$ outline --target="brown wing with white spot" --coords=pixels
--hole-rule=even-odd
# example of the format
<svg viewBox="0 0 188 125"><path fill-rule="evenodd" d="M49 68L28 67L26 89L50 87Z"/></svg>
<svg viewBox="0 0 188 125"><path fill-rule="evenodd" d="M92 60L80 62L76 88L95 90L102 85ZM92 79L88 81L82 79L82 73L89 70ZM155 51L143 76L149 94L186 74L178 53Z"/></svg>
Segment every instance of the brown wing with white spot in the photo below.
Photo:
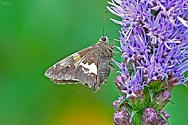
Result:
<svg viewBox="0 0 188 125"><path fill-rule="evenodd" d="M78 65L82 58L83 57L92 50L93 46L89 47L78 52L73 54L72 55L65 58L58 62L48 69L47 70L45 73L45 76L49 78L56 83L70 83L79 82L79 81L76 76L75 73L77 65Z"/></svg>
<svg viewBox="0 0 188 125"><path fill-rule="evenodd" d="M75 71L75 75L78 80L83 84L88 85L90 88L95 86L97 82L97 71L98 67L97 65L98 61L98 57L96 52L95 51L95 50L91 51L87 54L88 55L83 56L81 60L77 66ZM94 89L95 91L95 88Z"/></svg>

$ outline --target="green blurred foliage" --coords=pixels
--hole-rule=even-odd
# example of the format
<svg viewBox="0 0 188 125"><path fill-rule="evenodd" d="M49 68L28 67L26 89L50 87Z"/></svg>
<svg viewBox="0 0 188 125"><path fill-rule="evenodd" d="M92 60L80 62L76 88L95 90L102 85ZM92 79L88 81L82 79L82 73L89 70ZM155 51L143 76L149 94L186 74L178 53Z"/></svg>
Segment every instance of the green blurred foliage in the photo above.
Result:
<svg viewBox="0 0 188 125"><path fill-rule="evenodd" d="M118 31L120 27L109 20L110 17L116 17L108 12L106 19L105 26L103 22L104 14L106 10L107 0L93 0L95 1L84 0L76 1L70 0L0 0L0 125L108 125L113 124L112 121L113 112L112 101L118 97L119 95L113 83L115 72L112 70L108 83L102 86L100 91L94 94L93 90L81 85L57 85L52 83L49 79L45 78L43 74L47 68L57 61L79 50L96 43L102 34L103 24L105 29L105 35L109 36L111 41L118 38ZM171 120L173 125L179 125L188 122L187 116L188 112L188 100L186 97L188 94L186 87L177 87L173 92L173 96L172 101L176 102L176 106L170 104L167 108L168 111L172 116Z"/></svg>

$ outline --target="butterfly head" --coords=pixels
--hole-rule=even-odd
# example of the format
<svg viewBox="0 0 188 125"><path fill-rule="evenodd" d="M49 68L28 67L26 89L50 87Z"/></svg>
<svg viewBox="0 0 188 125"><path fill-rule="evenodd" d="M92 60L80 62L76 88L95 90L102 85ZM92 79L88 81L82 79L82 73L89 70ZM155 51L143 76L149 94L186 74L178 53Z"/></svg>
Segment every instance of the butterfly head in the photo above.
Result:
<svg viewBox="0 0 188 125"><path fill-rule="evenodd" d="M109 40L107 36L102 36L96 44L98 50L98 54L99 52L101 54L102 52L102 55L109 57L113 56L112 55L113 47L109 44Z"/></svg>
<svg viewBox="0 0 188 125"><path fill-rule="evenodd" d="M108 37L106 36L102 36L99 41L106 42L108 42Z"/></svg>

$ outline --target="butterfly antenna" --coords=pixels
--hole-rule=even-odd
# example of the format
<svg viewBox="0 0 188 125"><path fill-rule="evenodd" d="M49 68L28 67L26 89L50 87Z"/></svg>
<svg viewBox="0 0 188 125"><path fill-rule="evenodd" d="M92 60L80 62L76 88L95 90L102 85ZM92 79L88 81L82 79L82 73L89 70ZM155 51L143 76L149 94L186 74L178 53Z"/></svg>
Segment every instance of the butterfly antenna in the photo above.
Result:
<svg viewBox="0 0 188 125"><path fill-rule="evenodd" d="M106 16L109 11L107 9L104 14L104 19L102 32L102 36L104 36L104 27L106 20Z"/></svg>

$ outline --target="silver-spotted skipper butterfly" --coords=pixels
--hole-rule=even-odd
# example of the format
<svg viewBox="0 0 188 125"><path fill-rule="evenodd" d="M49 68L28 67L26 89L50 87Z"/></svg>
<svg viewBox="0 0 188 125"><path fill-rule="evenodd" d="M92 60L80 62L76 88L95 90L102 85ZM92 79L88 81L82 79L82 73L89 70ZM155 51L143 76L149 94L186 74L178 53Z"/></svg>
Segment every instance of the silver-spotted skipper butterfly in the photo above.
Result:
<svg viewBox="0 0 188 125"><path fill-rule="evenodd" d="M111 45L109 44L108 37L104 36L99 39L99 40L96 44L80 51L73 54L63 59L55 64L51 67L45 72L45 76L49 78L56 83L62 84L71 83L75 83L79 82L90 87L90 88L93 87L95 91L99 89L101 84L106 82L108 78L110 71L110 64L113 54L112 56L113 49Z"/></svg>

